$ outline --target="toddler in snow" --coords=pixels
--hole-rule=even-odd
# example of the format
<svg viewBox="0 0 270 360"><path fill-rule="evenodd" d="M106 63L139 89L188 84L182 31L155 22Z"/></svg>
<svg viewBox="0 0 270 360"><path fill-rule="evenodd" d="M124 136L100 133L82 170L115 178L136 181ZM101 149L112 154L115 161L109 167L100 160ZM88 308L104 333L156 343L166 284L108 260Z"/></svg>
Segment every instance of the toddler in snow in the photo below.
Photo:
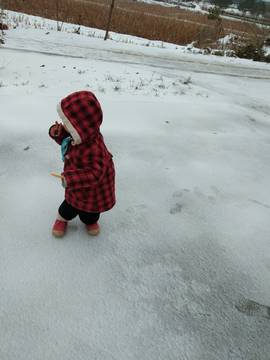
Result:
<svg viewBox="0 0 270 360"><path fill-rule="evenodd" d="M65 199L59 208L57 218L52 231L53 235L57 237L61 237L65 234L68 222L78 215L80 219L86 226L87 231L91 235L96 235L101 231L97 222L101 213L111 209L115 204L115 171L112 156L105 146L102 134L99 129L102 123L103 115L100 105L94 94L87 91L81 91L73 93L62 100L57 106L57 111L63 123L56 122L49 130L49 136L61 146L62 158L64 162L64 170L62 173L62 184L65 189Z"/></svg>

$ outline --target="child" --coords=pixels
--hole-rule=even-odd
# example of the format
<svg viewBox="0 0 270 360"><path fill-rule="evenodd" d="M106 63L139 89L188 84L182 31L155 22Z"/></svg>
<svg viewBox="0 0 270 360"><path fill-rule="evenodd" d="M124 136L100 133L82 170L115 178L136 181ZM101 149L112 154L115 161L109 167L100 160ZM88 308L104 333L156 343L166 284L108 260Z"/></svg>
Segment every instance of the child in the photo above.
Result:
<svg viewBox="0 0 270 360"><path fill-rule="evenodd" d="M112 156L105 146L102 134L99 129L102 123L103 115L100 105L94 94L87 91L81 91L73 93L62 100L57 106L57 111L63 123L63 124L57 122L50 128L49 133L50 137L56 141L61 146L62 158L64 162L64 167L62 185L65 189L65 199L59 208L57 218L52 231L53 235L57 237L61 237L65 234L68 222L78 215L80 219L86 226L87 231L91 235L96 235L101 231L97 222L101 213L111 209L115 204L115 171Z"/></svg>

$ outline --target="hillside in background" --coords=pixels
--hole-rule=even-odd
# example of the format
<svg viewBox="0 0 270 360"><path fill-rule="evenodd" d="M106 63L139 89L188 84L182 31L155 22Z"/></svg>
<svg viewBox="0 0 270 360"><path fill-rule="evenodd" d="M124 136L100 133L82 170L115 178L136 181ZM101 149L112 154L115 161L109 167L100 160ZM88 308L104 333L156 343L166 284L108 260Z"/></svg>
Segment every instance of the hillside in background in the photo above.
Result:
<svg viewBox="0 0 270 360"><path fill-rule="evenodd" d="M215 50L217 55L238 56L254 59L258 53L261 61L269 61L264 56L262 47L270 34L270 27L258 24L259 20L253 21L249 18L239 18L239 11L232 9L225 11L230 11L231 15L215 14L209 19L209 11L210 5L206 3L180 3L179 8L173 4L165 4L161 5L156 2L146 3L124 0L116 0L114 7L108 31L135 36L151 40L156 40L185 46L190 44L207 54ZM19 2L15 0L5 0L5 9L55 20L60 31L64 22L76 24L75 32L79 32L81 26L85 26L98 29L107 30L109 15L111 7L111 0L80 1L60 0L57 3L53 0L30 0ZM239 51L238 47L250 46L251 43L253 48L247 52Z"/></svg>

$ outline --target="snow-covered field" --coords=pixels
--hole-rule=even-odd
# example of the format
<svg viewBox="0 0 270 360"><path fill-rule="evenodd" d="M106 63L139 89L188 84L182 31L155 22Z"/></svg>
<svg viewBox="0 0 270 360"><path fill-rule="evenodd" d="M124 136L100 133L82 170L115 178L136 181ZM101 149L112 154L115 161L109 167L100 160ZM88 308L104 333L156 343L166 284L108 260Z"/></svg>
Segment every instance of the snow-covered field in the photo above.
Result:
<svg viewBox="0 0 270 360"><path fill-rule="evenodd" d="M270 65L243 60L199 55L183 47L111 33L111 40L103 41L104 31L82 28L81 35L73 33L74 26L65 24L62 32L55 31L56 22L22 15L20 25L6 32L6 43L0 46L0 202L1 231L0 312L0 360L217 360L221 359L270 360L270 108ZM114 209L102 215L100 222L101 232L96 238L90 238L79 219L70 222L65 238L55 239L51 233L58 207L63 200L64 192L60 180L50 176L51 171L61 173L63 167L59 148L47 135L48 129L58 118L55 105L65 96L75 91L85 89L95 93L104 111L104 122L101 129L108 149L113 153L117 175L116 181L117 203ZM10 15L10 25L15 17Z"/></svg>

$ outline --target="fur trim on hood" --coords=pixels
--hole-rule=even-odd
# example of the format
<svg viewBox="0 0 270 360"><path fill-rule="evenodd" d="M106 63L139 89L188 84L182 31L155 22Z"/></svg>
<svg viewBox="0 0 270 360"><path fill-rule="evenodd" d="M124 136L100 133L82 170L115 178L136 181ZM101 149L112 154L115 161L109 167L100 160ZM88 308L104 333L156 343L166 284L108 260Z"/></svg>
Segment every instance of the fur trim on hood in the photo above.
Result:
<svg viewBox="0 0 270 360"><path fill-rule="evenodd" d="M103 114L99 103L95 96L92 92L84 91L79 91L81 92L76 92L69 95L57 104L57 111L59 116L67 128L73 138L74 142L77 145L89 141L98 136L100 132L99 129L102 123L103 118Z"/></svg>

